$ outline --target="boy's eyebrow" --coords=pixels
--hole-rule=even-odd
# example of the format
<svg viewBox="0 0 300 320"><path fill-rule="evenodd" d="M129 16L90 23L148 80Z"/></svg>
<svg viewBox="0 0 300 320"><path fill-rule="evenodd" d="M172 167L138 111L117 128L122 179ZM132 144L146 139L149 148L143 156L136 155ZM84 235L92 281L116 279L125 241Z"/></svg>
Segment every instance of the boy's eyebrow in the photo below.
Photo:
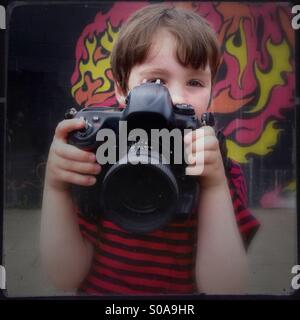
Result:
<svg viewBox="0 0 300 320"><path fill-rule="evenodd" d="M142 77L143 76L154 74L157 75L168 75L169 73L170 72L166 69L158 68L154 68L150 67L145 69L140 73ZM201 76L210 77L211 75L211 71L208 69L199 69L197 70L191 70L189 73L190 76Z"/></svg>
<svg viewBox="0 0 300 320"><path fill-rule="evenodd" d="M147 68L142 71L141 70L141 74L142 76L152 74L166 74L170 73L165 69L159 68L153 68L149 67L151 68Z"/></svg>
<svg viewBox="0 0 300 320"><path fill-rule="evenodd" d="M197 69L199 70L194 70L190 72L190 75L194 75L207 76L211 76L211 72L210 69Z"/></svg>

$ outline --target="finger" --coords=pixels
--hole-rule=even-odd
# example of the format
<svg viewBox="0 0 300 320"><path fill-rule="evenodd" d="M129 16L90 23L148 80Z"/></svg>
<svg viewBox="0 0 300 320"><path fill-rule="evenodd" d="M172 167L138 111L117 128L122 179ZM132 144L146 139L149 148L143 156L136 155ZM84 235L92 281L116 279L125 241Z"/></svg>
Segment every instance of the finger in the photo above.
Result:
<svg viewBox="0 0 300 320"><path fill-rule="evenodd" d="M201 137L213 135L215 136L215 132L212 126L204 126L202 127L197 129L189 132L184 136L184 142L187 144L191 143L197 139L198 139Z"/></svg>
<svg viewBox="0 0 300 320"><path fill-rule="evenodd" d="M201 176L207 176L211 174L216 172L216 166L213 164L209 164L201 165L202 164L195 166L190 166L186 167L185 171L186 175Z"/></svg>
<svg viewBox="0 0 300 320"><path fill-rule="evenodd" d="M63 170L58 170L57 172L57 176L63 181L69 183L77 185L86 186L90 186L96 183L97 180L96 179L94 176L84 175L77 173L69 171Z"/></svg>
<svg viewBox="0 0 300 320"><path fill-rule="evenodd" d="M92 152L85 151L78 148L72 145L67 144L67 143L56 140L56 141L53 148L56 155L62 158L82 162L95 162L96 160L96 155Z"/></svg>
<svg viewBox="0 0 300 320"><path fill-rule="evenodd" d="M191 150L195 153L196 152L206 150L204 151L211 150L217 150L219 147L219 142L216 136L208 135L210 136L205 136L192 142Z"/></svg>
<svg viewBox="0 0 300 320"><path fill-rule="evenodd" d="M101 171L101 167L98 163L82 162L74 161L66 159L62 159L64 160L58 162L57 165L60 169L68 171L70 171L82 174L86 174L95 175L100 173Z"/></svg>
<svg viewBox="0 0 300 320"><path fill-rule="evenodd" d="M187 166L185 169L185 173L186 175L195 176L207 176L215 173L217 169L215 164L210 163L208 164L193 166Z"/></svg>
<svg viewBox="0 0 300 320"><path fill-rule="evenodd" d="M185 170L185 174L187 175L196 176L202 175L202 174L204 170L204 165L201 165L197 166L187 166Z"/></svg>
<svg viewBox="0 0 300 320"><path fill-rule="evenodd" d="M72 132L73 131L78 130L84 127L85 126L85 122L84 120L80 118L75 118L77 119L69 119L61 121L57 126L55 132L55 137L58 139L63 140L65 141L67 137L68 133Z"/></svg>
<svg viewBox="0 0 300 320"><path fill-rule="evenodd" d="M195 154L190 154L188 157L188 164L191 165L195 165L212 164L216 162L218 158L218 156L216 152L215 151L205 150L206 151L198 152Z"/></svg>

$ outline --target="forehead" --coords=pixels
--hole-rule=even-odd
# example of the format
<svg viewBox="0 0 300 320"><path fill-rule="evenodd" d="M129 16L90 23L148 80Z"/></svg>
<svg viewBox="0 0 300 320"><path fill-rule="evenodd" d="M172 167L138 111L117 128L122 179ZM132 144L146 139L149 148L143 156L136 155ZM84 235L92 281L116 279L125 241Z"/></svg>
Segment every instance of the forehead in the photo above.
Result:
<svg viewBox="0 0 300 320"><path fill-rule="evenodd" d="M157 31L152 37L150 40L150 46L149 51L147 55L146 60L150 61L154 59L158 55L162 56L163 55L171 55L175 57L176 57L177 43L177 41L174 35L169 31L164 28L161 28L157 30Z"/></svg>
<svg viewBox="0 0 300 320"><path fill-rule="evenodd" d="M164 31L154 36L153 36L149 50L147 55L145 59L142 63L134 66L130 73L136 74L137 71L140 76L147 76L151 75L162 76L167 75L198 76L205 77L209 79L211 78L211 71L208 63L205 68L200 68L196 69L191 66L186 66L182 65L177 57L177 45L175 37L168 31Z"/></svg>
<svg viewBox="0 0 300 320"><path fill-rule="evenodd" d="M155 33L152 38L149 50L142 64L139 64L146 70L151 70L151 68L155 68L159 71L172 66L172 64L181 65L183 68L188 69L192 72L200 72L206 75L211 75L210 67L208 61L205 68L194 69L190 66L186 66L182 64L179 60L177 55L179 50L182 50L183 44L179 44L178 41L172 33L164 28L162 28ZM186 47L184 50L187 50Z"/></svg>

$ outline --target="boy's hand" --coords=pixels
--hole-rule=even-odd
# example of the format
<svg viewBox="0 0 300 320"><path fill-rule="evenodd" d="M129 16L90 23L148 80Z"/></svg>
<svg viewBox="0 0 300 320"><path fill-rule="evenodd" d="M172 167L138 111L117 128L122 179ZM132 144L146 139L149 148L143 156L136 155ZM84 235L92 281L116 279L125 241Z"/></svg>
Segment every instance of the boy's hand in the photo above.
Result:
<svg viewBox="0 0 300 320"><path fill-rule="evenodd" d="M63 190L68 188L69 184L73 184L85 186L91 186L96 182L96 178L93 175L99 174L101 170L101 166L96 161L96 157L94 153L85 151L67 143L67 137L70 132L83 128L85 124L83 119L70 119L61 121L56 128L54 138L50 148L47 164L46 173L46 180L47 184L57 189Z"/></svg>
<svg viewBox="0 0 300 320"><path fill-rule="evenodd" d="M208 187L222 185L226 179L222 158L219 146L219 142L212 127L208 126L204 126L189 133L187 133L184 138L186 157L188 165L186 169L186 175L196 175L201 176L200 182L202 187Z"/></svg>

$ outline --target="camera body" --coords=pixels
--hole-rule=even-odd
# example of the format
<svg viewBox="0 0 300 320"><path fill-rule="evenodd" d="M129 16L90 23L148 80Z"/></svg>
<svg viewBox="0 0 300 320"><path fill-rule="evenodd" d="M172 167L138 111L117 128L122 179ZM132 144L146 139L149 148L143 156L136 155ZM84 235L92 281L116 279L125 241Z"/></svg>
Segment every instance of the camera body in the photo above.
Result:
<svg viewBox="0 0 300 320"><path fill-rule="evenodd" d="M132 89L126 99L126 107L122 109L110 107L87 107L78 112L72 108L66 114L65 118L84 118L86 123L85 128L71 133L68 138L69 143L83 149L97 153L98 148L105 143L96 138L102 129L111 130L119 139L115 139L116 162L104 164L95 184L90 187L72 186L72 193L82 215L95 222L103 215L129 232L140 233L149 232L163 226L176 216L187 217L195 207L199 191L199 185L196 177L185 175L186 162L178 163L169 157L175 153L175 138L169 144L169 155L163 152L162 140L155 146L150 140L152 130L156 129L156 133L165 129L169 132L174 129L182 133L180 140L181 148L178 149L181 154L181 159L184 159L184 153L183 134L186 129L194 130L206 124L213 125L213 116L209 113L204 113L200 121L196 116L193 107L187 104L179 104L173 105L168 89L163 85L156 83L144 83ZM126 130L143 129L147 137L138 141L129 141L124 149L120 144L120 138L124 138L119 125L126 122ZM134 163L128 159L136 159ZM168 157L168 162L164 161Z"/></svg>

